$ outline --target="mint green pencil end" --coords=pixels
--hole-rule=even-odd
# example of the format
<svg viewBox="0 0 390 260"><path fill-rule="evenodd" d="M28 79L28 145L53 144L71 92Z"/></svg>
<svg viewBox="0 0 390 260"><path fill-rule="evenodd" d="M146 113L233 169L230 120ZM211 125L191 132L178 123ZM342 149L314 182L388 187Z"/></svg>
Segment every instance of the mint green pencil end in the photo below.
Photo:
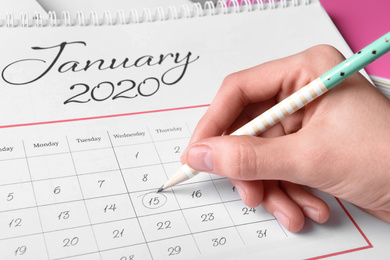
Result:
<svg viewBox="0 0 390 260"><path fill-rule="evenodd" d="M332 88L338 84L343 80L348 77L357 72L369 64L385 54L390 51L390 32L389 32L380 38L358 52L323 75L320 78L328 90Z"/></svg>

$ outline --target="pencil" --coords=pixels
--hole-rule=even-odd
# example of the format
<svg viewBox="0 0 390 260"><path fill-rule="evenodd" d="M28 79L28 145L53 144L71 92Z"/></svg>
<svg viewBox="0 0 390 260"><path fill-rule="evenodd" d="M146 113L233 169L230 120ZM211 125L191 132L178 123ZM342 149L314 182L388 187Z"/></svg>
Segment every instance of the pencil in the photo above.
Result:
<svg viewBox="0 0 390 260"><path fill-rule="evenodd" d="M317 98L325 93L334 87L346 78L357 72L369 64L390 51L390 31L369 45L342 62L324 74L285 99L234 132L230 135L249 135L256 136L264 132L271 127ZM185 164L163 185L156 192L160 192L189 179L200 173Z"/></svg>

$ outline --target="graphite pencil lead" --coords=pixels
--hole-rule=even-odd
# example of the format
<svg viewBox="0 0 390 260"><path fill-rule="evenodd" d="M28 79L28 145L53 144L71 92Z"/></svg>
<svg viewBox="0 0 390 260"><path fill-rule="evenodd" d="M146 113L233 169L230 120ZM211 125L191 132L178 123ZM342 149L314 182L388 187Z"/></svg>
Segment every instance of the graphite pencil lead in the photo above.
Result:
<svg viewBox="0 0 390 260"><path fill-rule="evenodd" d="M164 190L163 186L165 185L162 185L157 191L157 193L159 193L163 191Z"/></svg>

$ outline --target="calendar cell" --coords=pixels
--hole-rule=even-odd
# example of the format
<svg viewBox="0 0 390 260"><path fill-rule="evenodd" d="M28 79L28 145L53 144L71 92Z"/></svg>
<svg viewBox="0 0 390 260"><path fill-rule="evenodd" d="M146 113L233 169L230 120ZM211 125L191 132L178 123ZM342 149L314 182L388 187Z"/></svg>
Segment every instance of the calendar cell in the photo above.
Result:
<svg viewBox="0 0 390 260"><path fill-rule="evenodd" d="M89 220L87 212L83 201L77 201L75 202L71 202L51 205L47 206L43 206L38 208L40 213L43 228L44 232L52 231L82 226L89 225Z"/></svg>
<svg viewBox="0 0 390 260"><path fill-rule="evenodd" d="M194 208L183 210L183 213L191 230L193 233L200 232L222 228L233 226L233 223L230 217L223 204L216 204L212 205Z"/></svg>
<svg viewBox="0 0 390 260"><path fill-rule="evenodd" d="M29 208L27 209L23 209L11 211L8 211L0 213L0 239L9 238L40 233L41 231L41 226L37 208Z"/></svg>
<svg viewBox="0 0 390 260"><path fill-rule="evenodd" d="M79 180L84 198L87 199L100 197L112 195L117 195L126 193L127 191L121 175L121 171L108 171L108 172L80 175Z"/></svg>
<svg viewBox="0 0 390 260"><path fill-rule="evenodd" d="M93 232L91 226L76 228L72 229L68 229L60 231L45 233L45 239L47 246L49 255L51 259L68 257L75 256L97 252L98 250Z"/></svg>
<svg viewBox="0 0 390 260"><path fill-rule="evenodd" d="M192 134L195 130L196 126L197 126L198 122L197 120L188 120L186 123L187 126L191 134L192 136ZM205 111L202 113L203 115L206 110L203 110Z"/></svg>
<svg viewBox="0 0 390 260"><path fill-rule="evenodd" d="M215 230L214 231L202 232L193 235L198 245L201 252L210 252L223 251L228 249L230 250L236 248L242 247L244 244L236 228L232 227L231 228L227 228Z"/></svg>
<svg viewBox="0 0 390 260"><path fill-rule="evenodd" d="M45 242L44 239L43 234L34 235L4 240L0 240L0 259L12 259L33 260L38 259L43 260L48 259Z"/></svg>
<svg viewBox="0 0 390 260"><path fill-rule="evenodd" d="M188 180L183 183L179 183L179 184L175 186L185 185L193 183L198 183L202 182L209 181L211 180L210 175L209 173L200 172L195 178L192 178ZM174 162L176 163L164 163L163 166L168 177L169 178L171 178L182 166L183 165L179 162Z"/></svg>
<svg viewBox="0 0 390 260"><path fill-rule="evenodd" d="M173 193L169 192L160 193L156 193L156 189L148 192L142 192L130 193L131 199L133 203L137 216L143 216L147 215L160 213L172 211L176 210L179 207Z"/></svg>
<svg viewBox="0 0 390 260"><path fill-rule="evenodd" d="M19 140L10 140L6 139L8 140L0 140L0 161L20 158L24 158L25 157L25 153L23 144L24 143Z"/></svg>
<svg viewBox="0 0 390 260"><path fill-rule="evenodd" d="M149 128L152 138L155 142L166 140L174 140L184 138L190 138L190 133L187 126L184 122L168 122L168 121L162 124L152 124Z"/></svg>
<svg viewBox="0 0 390 260"><path fill-rule="evenodd" d="M139 244L144 243L145 241L143 234L139 225L137 219L129 219L125 220L101 224L95 225L94 224L93 229L95 234L99 249L104 250Z"/></svg>
<svg viewBox="0 0 390 260"><path fill-rule="evenodd" d="M62 154L47 155L43 156L29 157L28 160L32 180L41 180L53 178L57 178L75 175L75 171L71 155L68 153L64 153Z"/></svg>
<svg viewBox="0 0 390 260"><path fill-rule="evenodd" d="M162 163L179 162L180 162L180 158L183 152L187 146L190 139L188 138L184 138L182 139L177 139L173 140L156 142L155 144Z"/></svg>
<svg viewBox="0 0 390 260"><path fill-rule="evenodd" d="M277 221L278 220L270 220L268 221L264 221L246 225L237 226L237 230L238 230L245 243L249 245L252 244L260 244L279 240L288 238L282 229Z"/></svg>
<svg viewBox="0 0 390 260"><path fill-rule="evenodd" d="M251 208L247 206L240 200L241 201L237 201L225 203L225 205L235 225L240 225L250 223L267 220L276 219L261 206L255 207L257 208Z"/></svg>
<svg viewBox="0 0 390 260"><path fill-rule="evenodd" d="M36 199L38 205L46 205L55 203L59 203L69 201L74 201L83 199L79 184L76 176L71 177L59 178L33 182L34 189L40 192L36 192Z"/></svg>
<svg viewBox="0 0 390 260"><path fill-rule="evenodd" d="M24 145L27 156L32 157L47 155L61 154L69 152L69 147L65 136L53 136L49 135L41 136L36 136L40 134L38 132L34 139L28 139L24 141Z"/></svg>
<svg viewBox="0 0 390 260"><path fill-rule="evenodd" d="M180 210L171 212L153 215L152 216L140 217L139 220L140 224L145 235L147 241L152 241L190 234L190 231L187 224L181 211Z"/></svg>
<svg viewBox="0 0 390 260"><path fill-rule="evenodd" d="M144 144L139 144L130 146L126 146L116 147L115 150L120 166L122 169L138 167L143 166L147 166L159 164L160 160L158 155L153 144L151 143Z"/></svg>
<svg viewBox="0 0 390 260"><path fill-rule="evenodd" d="M172 188L175 194L179 204L182 209L196 207L213 204L220 203L221 199L213 183L211 182L207 182L200 184L193 184L183 185L176 187Z"/></svg>
<svg viewBox="0 0 390 260"><path fill-rule="evenodd" d="M149 247L151 252L154 259L192 259L199 255L200 253L196 243L191 235L186 235L188 236L184 236L168 239L166 239L149 243Z"/></svg>
<svg viewBox="0 0 390 260"><path fill-rule="evenodd" d="M152 142L152 140L149 133L147 128L145 127L139 127L131 129L131 127L127 128L127 127L124 129L117 129L110 131L110 136L112 144L115 147L121 146L125 146L137 144L148 143Z"/></svg>
<svg viewBox="0 0 390 260"><path fill-rule="evenodd" d="M90 217L91 223L94 224L125 219L130 218L134 218L135 214L130 200L128 194L121 195L111 196L105 197L85 200L86 204Z"/></svg>
<svg viewBox="0 0 390 260"><path fill-rule="evenodd" d="M78 175L90 173L95 173L109 171L118 170L118 165L112 148L106 148L104 149L91 150L85 151L73 152L72 154L76 170Z"/></svg>
<svg viewBox="0 0 390 260"><path fill-rule="evenodd" d="M161 165L153 165L151 166L140 167L129 169L125 169L121 171L123 175L129 192L135 192L145 190L151 190L156 189L166 182L167 178L164 169Z"/></svg>
<svg viewBox="0 0 390 260"><path fill-rule="evenodd" d="M68 138L69 145L72 152L77 151L89 150L98 149L110 148L111 146L110 140L107 134L107 132L103 131L99 131L95 129L91 129L91 130L88 134L80 133L73 135L69 135Z"/></svg>
<svg viewBox="0 0 390 260"><path fill-rule="evenodd" d="M0 211L5 211L24 208L34 207L36 204L34 198L34 192L31 183L18 183L20 184L5 185L0 187Z"/></svg>
<svg viewBox="0 0 390 260"><path fill-rule="evenodd" d="M223 202L234 201L241 200L241 199L236 189L227 177L222 179L218 179L213 181L221 197Z"/></svg>
<svg viewBox="0 0 390 260"><path fill-rule="evenodd" d="M1 161L0 162L0 167L1 171L0 178L0 183L1 185L18 183L30 181L30 176L27 164L27 160L24 158L20 159L12 159ZM17 174L14 173L16 172Z"/></svg>
<svg viewBox="0 0 390 260"><path fill-rule="evenodd" d="M139 244L141 245L137 245L128 247L118 248L118 249L102 251L101 254L102 260L110 260L114 259L119 260L152 260L151 255L148 248L146 244Z"/></svg>

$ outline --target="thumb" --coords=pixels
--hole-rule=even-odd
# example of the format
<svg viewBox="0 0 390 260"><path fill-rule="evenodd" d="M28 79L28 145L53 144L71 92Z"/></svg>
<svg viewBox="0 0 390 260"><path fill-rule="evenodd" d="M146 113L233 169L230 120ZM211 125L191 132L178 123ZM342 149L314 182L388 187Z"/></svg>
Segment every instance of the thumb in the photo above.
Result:
<svg viewBox="0 0 390 260"><path fill-rule="evenodd" d="M266 138L250 136L223 136L204 139L191 144L184 155L184 160L191 168L202 171L224 176L232 179L245 180L256 180L275 179L288 181L301 184L306 184L306 178L301 175L301 160L302 155L299 153L301 144L297 134L291 134L273 138Z"/></svg>

